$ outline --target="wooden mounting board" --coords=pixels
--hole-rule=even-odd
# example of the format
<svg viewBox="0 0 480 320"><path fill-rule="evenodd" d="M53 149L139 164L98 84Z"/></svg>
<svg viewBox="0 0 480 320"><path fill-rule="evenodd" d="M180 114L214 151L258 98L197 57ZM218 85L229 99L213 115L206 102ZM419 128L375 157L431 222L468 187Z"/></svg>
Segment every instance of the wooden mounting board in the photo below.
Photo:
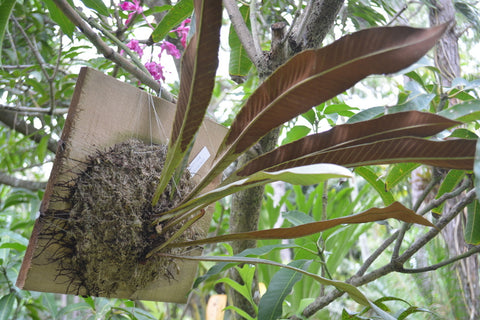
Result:
<svg viewBox="0 0 480 320"><path fill-rule="evenodd" d="M175 105L167 101L150 95L146 92L89 68L82 68L77 83L61 138L61 145L59 146L40 210L42 215L51 210L59 210L70 207L68 203L50 200L55 196L66 192L57 186L63 182L71 181L79 173L83 171L85 161L89 155L131 138L137 138L146 142L166 143L172 127L175 111ZM47 245L41 234L47 232L47 227L37 218L17 281L17 286L26 290L72 294L86 294L69 288L67 278L57 274L58 262L51 262L57 248ZM180 272L173 280L160 279L141 290L134 292L117 292L109 297L139 300L146 300L185 303L196 274L197 262L177 261ZM200 152L204 157L207 149L210 156L196 174L194 179L200 179L212 164L214 155L225 135L226 129L207 118L202 125L191 153L191 162ZM199 221L197 226L205 235L208 230L211 218L211 212ZM199 254L201 250L197 250L194 254Z"/></svg>

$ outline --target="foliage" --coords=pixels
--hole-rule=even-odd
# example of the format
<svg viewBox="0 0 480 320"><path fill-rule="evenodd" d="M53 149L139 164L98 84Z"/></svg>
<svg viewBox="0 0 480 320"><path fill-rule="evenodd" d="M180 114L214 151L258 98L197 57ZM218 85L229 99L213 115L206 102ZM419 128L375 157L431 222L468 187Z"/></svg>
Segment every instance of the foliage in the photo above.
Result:
<svg viewBox="0 0 480 320"><path fill-rule="evenodd" d="M364 251L374 250L404 226L395 221L337 226L334 230L317 227L335 221L344 222L376 206L384 216L374 216L375 221L390 216L388 206L409 200L408 179L418 162L452 168L435 190L439 206L470 179L471 170L478 171L478 159L472 168L479 114L478 75L470 74L468 79L456 79L450 89L438 85L439 70L424 66L402 71L410 80L406 86L399 85L396 105L357 109L350 105L341 93L369 74L397 72L414 62L430 48L443 31L442 27L423 31L403 28L362 30L321 49L303 51L278 69L245 99L241 110L232 122L229 133L218 153L215 167L183 205L164 216L178 223L195 210L245 188L278 180L315 186L287 186L288 191L278 203L274 203L272 188L266 195L260 222L259 247L238 255L212 259L251 263L264 262L268 265L236 267L246 282L239 284L228 278L209 281L234 264L225 263L211 267L206 256L203 266L208 272L196 281L197 294L208 294L218 282L226 283L244 295L257 311L260 319L302 314L325 287L300 278L300 272L308 273L323 284L332 284L334 279L344 281L364 266ZM77 65L91 66L135 84L136 77L105 58L83 58L90 51L87 38L55 4L61 1L4 1L0 5L0 31L2 67L0 71L0 119L1 159L0 175L27 181L23 188L0 185L0 206L2 291L0 301L0 318L59 318L68 314L76 317L148 319L157 318L164 311L127 301L91 297L64 301L52 294L19 291L14 284L40 202L44 185L35 187L28 181L45 179L45 166L51 163L64 121L64 113L72 96ZM182 161L210 102L214 87L219 30L222 23L219 3L195 2L197 15L195 19L196 36L191 38L183 56L180 84L172 84L174 93L179 88L175 128L170 141L169 166L159 186L158 195ZM106 6L103 1L82 1L94 17L98 22L103 41L118 46L107 34L115 34L118 42L126 43L136 27L150 23L155 14L169 12L154 27L149 41L180 40L172 31L192 12L192 1L182 1L175 4L136 12L127 24L127 13L120 10L118 4ZM284 146L257 158L234 172L218 189L199 196L201 189L265 134L286 121L292 121L285 129ZM400 9L387 1L348 1L345 6L346 17L337 21L337 30L345 30L350 23L357 29L384 25ZM379 290L383 298L372 300L379 293L369 288L361 291L338 280L339 285L384 318L413 318L417 312L431 312L399 298L390 298L393 287ZM267 23L294 19L297 8L287 1L267 1L259 12ZM230 44L234 75L245 77L252 68L237 34L230 28ZM225 200L217 203L212 227L216 233L211 241L246 239L249 235L225 235L229 208ZM374 313L343 300L343 307L331 310L332 317L351 319L374 317ZM478 199L468 205L466 237L468 242L478 246ZM472 4L456 0L455 6L465 21L478 30L478 13ZM356 168L352 180L336 186L336 180L323 183L324 178L352 176L348 169L332 166L319 170L323 161ZM425 234L423 229L416 227L396 242L406 250ZM256 272L259 281L271 285L259 301L251 290ZM289 268L277 270L282 258L282 249L294 256ZM397 218L405 220L405 213L421 213L417 207L401 206ZM250 29L257 27L246 7L242 5L241 12ZM375 235L379 241L358 247L363 234ZM298 239L280 245L280 240L289 229ZM435 255L442 245L437 243L431 254L431 265L442 263ZM375 262L375 270L395 262L384 257ZM123 48L140 69L144 67L124 43ZM415 268L409 256L401 255L405 268ZM458 120L464 123L462 128L449 130ZM274 236L273 229L279 224L284 228ZM386 300L392 300L396 308L387 308ZM222 248L213 248L212 253L223 254ZM326 126L334 128L320 133ZM15 119L7 116L16 111ZM418 222L427 222L416 215ZM245 312L232 306L237 313ZM238 88L249 88L247 83ZM306 227L308 232L297 232Z"/></svg>

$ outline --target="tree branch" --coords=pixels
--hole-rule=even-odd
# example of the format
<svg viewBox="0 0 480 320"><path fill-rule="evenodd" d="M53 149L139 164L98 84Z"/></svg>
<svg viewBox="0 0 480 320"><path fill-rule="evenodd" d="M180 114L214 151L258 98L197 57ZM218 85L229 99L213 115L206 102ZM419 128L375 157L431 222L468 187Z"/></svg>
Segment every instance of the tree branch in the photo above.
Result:
<svg viewBox="0 0 480 320"><path fill-rule="evenodd" d="M311 0L307 5L299 20L299 25L294 26L290 41L291 48L295 53L307 49L317 48L321 46L322 42L334 23L338 13L343 5L344 0L332 0L328 1L318 0Z"/></svg>
<svg viewBox="0 0 480 320"><path fill-rule="evenodd" d="M474 190L470 190L464 199L456 204L448 213L444 213L436 224L436 228L432 228L426 233L415 241L405 252L396 259L391 261L387 264L365 275L360 275L359 272L346 281L348 283L358 287L373 281L392 272L402 272L402 270L409 270L403 268L403 264L409 259L422 247L429 241L437 236L443 228L463 210L467 204L474 200L475 196ZM309 317L329 304L344 294L344 292L334 289L327 294L318 298L304 309L302 313L303 317ZM398 237L399 230L386 240L381 248L377 249L371 257L377 256L382 252ZM463 188L463 184L458 188L449 194L450 195ZM362 267L363 271L367 269Z"/></svg>
<svg viewBox="0 0 480 320"><path fill-rule="evenodd" d="M23 120L21 117L17 117L17 114L12 112L6 111L0 111L0 122L4 123L8 127L14 130L27 136L32 140L39 143L45 134L36 128L32 125ZM48 148L51 152L56 153L58 143L55 139L50 138L48 142Z"/></svg>
<svg viewBox="0 0 480 320"><path fill-rule="evenodd" d="M91 28L87 22L83 20L80 16L70 5L66 0L53 0L57 6L67 17L71 22L79 28L96 48L108 59L119 65L124 69L135 77L141 82L152 89L156 92L160 92L161 86L150 74L146 74L143 70L133 64L106 44L95 31ZM162 90L162 97L168 100L168 98Z"/></svg>
<svg viewBox="0 0 480 320"><path fill-rule="evenodd" d="M258 70L265 70L265 63L262 52L256 50L257 47L260 48L259 44L256 45L253 37L243 19L235 0L223 0L223 3L227 11L232 24L249 58Z"/></svg>
<svg viewBox="0 0 480 320"><path fill-rule="evenodd" d="M45 189L47 183L45 182L32 181L20 179L14 177L2 172L0 172L0 184L8 185L17 188L22 188L34 191L38 190Z"/></svg>

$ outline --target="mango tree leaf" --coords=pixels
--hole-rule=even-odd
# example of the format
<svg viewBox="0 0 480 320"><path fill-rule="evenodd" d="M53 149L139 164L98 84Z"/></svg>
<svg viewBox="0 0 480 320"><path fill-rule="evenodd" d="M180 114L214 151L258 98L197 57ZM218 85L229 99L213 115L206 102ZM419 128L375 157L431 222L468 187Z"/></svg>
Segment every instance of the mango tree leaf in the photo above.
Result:
<svg viewBox="0 0 480 320"><path fill-rule="evenodd" d="M352 224L372 222L384 220L390 218L394 218L401 221L409 223L414 223L426 226L433 226L430 222L421 216L415 214L415 212L407 208L398 202L395 202L391 205L384 208L372 208L359 214L323 221L315 222L288 228L277 228L265 230L228 234L197 240L171 244L170 247L181 246L188 246L237 240L283 239L289 239L303 237L316 233L344 224Z"/></svg>
<svg viewBox="0 0 480 320"><path fill-rule="evenodd" d="M63 13L56 5L52 0L45 0L44 2L49 12L50 16L54 22L56 22L59 26L64 34L71 38L72 38L74 30L75 30L75 26Z"/></svg>
<svg viewBox="0 0 480 320"><path fill-rule="evenodd" d="M339 290L348 293L353 300L360 304L370 306L371 304L367 297L357 288L354 286L340 281L327 279L299 268L294 267L290 265L286 265L272 261L263 259L232 256L181 256L162 253L158 255L174 258L187 260L200 261L230 262L238 263L261 264L271 265L292 270L308 276L324 285L333 286Z"/></svg>
<svg viewBox="0 0 480 320"><path fill-rule="evenodd" d="M181 81L174 122L165 163L160 180L154 195L152 203L155 205L171 178L175 170L181 163L193 141L196 133L201 125L211 98L215 80L215 75L218 64L218 52L220 41L220 29L222 21L222 9L221 0L195 0L195 10L197 19L195 34L189 43L182 58Z"/></svg>
<svg viewBox="0 0 480 320"><path fill-rule="evenodd" d="M294 244L277 244L275 245L269 245L256 248L251 248L247 249L236 255L238 257L258 256L262 256L267 254L274 250L288 249L295 248L301 248ZM197 288L200 283L209 279L212 277L217 275L227 269L236 264L227 262L222 262L215 265L208 270L204 275L197 278L194 283L193 288Z"/></svg>
<svg viewBox="0 0 480 320"><path fill-rule="evenodd" d="M82 0L82 3L87 7L94 10L100 14L104 16L108 16L110 15L109 11L107 7L104 3L103 0Z"/></svg>
<svg viewBox="0 0 480 320"><path fill-rule="evenodd" d="M385 180L385 186L387 191L391 190L394 187L401 181L410 175L411 172L418 167L419 167L419 164L415 163L400 163L391 167L387 176Z"/></svg>
<svg viewBox="0 0 480 320"><path fill-rule="evenodd" d="M180 0L164 17L158 24L150 36L153 42L158 42L164 39L167 34L175 27L190 16L191 16L194 7L193 0Z"/></svg>
<svg viewBox="0 0 480 320"><path fill-rule="evenodd" d="M455 105L438 113L438 114L447 118L456 120L464 122L468 122L480 120L480 100L473 100L460 103Z"/></svg>
<svg viewBox="0 0 480 320"><path fill-rule="evenodd" d="M450 138L454 138L473 139L478 139L478 135L471 131L467 129L461 128L457 129L456 129L447 137Z"/></svg>
<svg viewBox="0 0 480 320"><path fill-rule="evenodd" d="M385 107L381 106L376 106L378 107L372 107L361 111L357 113L348 119L346 123L348 124L353 123L369 120L370 120L384 114L385 110Z"/></svg>
<svg viewBox="0 0 480 320"><path fill-rule="evenodd" d="M87 303L86 302L82 302L80 303L76 303L67 305L67 306L60 309L57 315L58 318L60 318L66 315L76 311L87 310L91 310L91 306Z"/></svg>
<svg viewBox="0 0 480 320"><path fill-rule="evenodd" d="M443 180L438 191L436 196L435 199L437 199L447 192L451 192L465 176L465 171L461 170L450 170ZM441 205L431 210L435 213L438 214L442 214L444 203L441 204Z"/></svg>
<svg viewBox="0 0 480 320"><path fill-rule="evenodd" d="M272 278L269 286L266 292L260 300L258 310L258 320L275 320L281 317L283 308L283 302L290 293L295 283L297 283L301 278L301 274L290 269L280 269ZM296 260L289 263L290 266L307 270L310 261L306 260Z"/></svg>
<svg viewBox="0 0 480 320"><path fill-rule="evenodd" d="M2 60L1 58L3 41L4 35L7 28L9 19L15 5L16 1L17 0L5 0L1 3L0 8L0 66Z"/></svg>
<svg viewBox="0 0 480 320"><path fill-rule="evenodd" d="M370 169L366 167L356 167L355 172L364 178L378 193L386 206L392 204L395 200L392 194L388 191L384 182Z"/></svg>
<svg viewBox="0 0 480 320"><path fill-rule="evenodd" d="M476 199L480 199L480 139L478 140L477 140L475 156L474 167L474 183L476 195Z"/></svg>
<svg viewBox="0 0 480 320"><path fill-rule="evenodd" d="M0 320L7 320L11 319L11 315L13 314L14 310L14 304L16 300L15 295L15 293L11 293L4 296L0 299Z"/></svg>
<svg viewBox="0 0 480 320"><path fill-rule="evenodd" d="M282 144L290 143L304 137L310 132L310 128L307 127L302 125L296 125L288 131L286 137L282 142Z"/></svg>
<svg viewBox="0 0 480 320"><path fill-rule="evenodd" d="M246 76L252 66L252 63L249 58L234 28L231 24L229 34L230 57L229 64L229 72L230 76ZM241 14L247 26L251 25L250 24L249 17L249 6L241 5L239 8Z"/></svg>
<svg viewBox="0 0 480 320"><path fill-rule="evenodd" d="M467 205L467 221L465 227L465 241L470 244L475 245L480 245L480 204L478 200L476 200Z"/></svg>
<svg viewBox="0 0 480 320"><path fill-rule="evenodd" d="M434 314L433 312L427 309L413 306L412 306L408 308L400 313L400 314L397 318L397 320L403 320L407 318L410 315L414 313L422 312L425 313L429 313Z"/></svg>

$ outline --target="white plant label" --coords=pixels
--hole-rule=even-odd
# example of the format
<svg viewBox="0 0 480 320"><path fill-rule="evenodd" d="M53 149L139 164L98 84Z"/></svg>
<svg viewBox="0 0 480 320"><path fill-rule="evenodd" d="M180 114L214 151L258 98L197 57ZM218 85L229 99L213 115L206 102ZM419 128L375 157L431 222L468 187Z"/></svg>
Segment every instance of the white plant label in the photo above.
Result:
<svg viewBox="0 0 480 320"><path fill-rule="evenodd" d="M191 162L189 165L188 170L189 170L191 175L195 175L210 157L211 155L207 147L203 147L201 150Z"/></svg>

